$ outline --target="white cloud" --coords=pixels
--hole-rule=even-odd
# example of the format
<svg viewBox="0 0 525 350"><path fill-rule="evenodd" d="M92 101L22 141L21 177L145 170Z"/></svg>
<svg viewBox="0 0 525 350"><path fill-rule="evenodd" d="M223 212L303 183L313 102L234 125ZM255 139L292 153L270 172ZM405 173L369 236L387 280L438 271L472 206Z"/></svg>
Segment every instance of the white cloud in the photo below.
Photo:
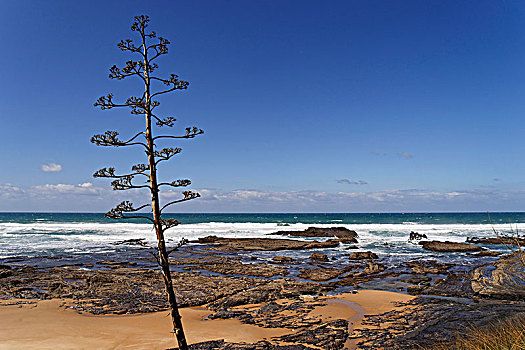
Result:
<svg viewBox="0 0 525 350"><path fill-rule="evenodd" d="M368 184L368 182L363 180L359 180L353 181L349 179L343 178L345 179L336 180L337 183L343 184L360 185L364 185Z"/></svg>
<svg viewBox="0 0 525 350"><path fill-rule="evenodd" d="M0 184L0 198L7 199L16 198L24 194L24 190L22 188L8 184Z"/></svg>
<svg viewBox="0 0 525 350"><path fill-rule="evenodd" d="M413 158L413 155L409 152L401 152L403 153L399 153L398 155L403 158L407 158L408 159Z"/></svg>
<svg viewBox="0 0 525 350"><path fill-rule="evenodd" d="M96 195L109 191L105 189L97 187L94 187L92 183L88 182L76 185L66 184L59 184L53 185L49 184L38 186L31 187L30 189L33 194L44 195L69 194L92 195Z"/></svg>
<svg viewBox="0 0 525 350"><path fill-rule="evenodd" d="M58 172L62 171L62 166L58 164L54 163L48 163L50 164L45 164L41 165L41 170L45 172Z"/></svg>

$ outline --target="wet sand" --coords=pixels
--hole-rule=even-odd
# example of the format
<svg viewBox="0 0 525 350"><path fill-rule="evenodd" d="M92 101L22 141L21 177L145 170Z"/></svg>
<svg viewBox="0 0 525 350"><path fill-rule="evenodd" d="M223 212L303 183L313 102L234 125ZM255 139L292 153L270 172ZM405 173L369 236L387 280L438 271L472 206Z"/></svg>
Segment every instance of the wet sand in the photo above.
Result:
<svg viewBox="0 0 525 350"><path fill-rule="evenodd" d="M170 332L170 321L167 311L135 315L118 315L93 316L60 307L64 300L45 300L35 304L9 305L0 306L0 349L25 349L29 348L48 349L161 349L175 347L176 343ZM228 342L244 342L251 343L294 332L285 328L266 328L244 324L235 319L221 320L204 320L205 316L212 312L203 307L182 308L181 312L188 342L193 343L209 340L223 339ZM342 318L352 321L356 327L364 315L379 314L396 308L391 302L406 301L414 297L399 293L367 290L363 290L356 294L347 293L327 298L327 305L317 307L311 312L311 316L319 316L324 320Z"/></svg>

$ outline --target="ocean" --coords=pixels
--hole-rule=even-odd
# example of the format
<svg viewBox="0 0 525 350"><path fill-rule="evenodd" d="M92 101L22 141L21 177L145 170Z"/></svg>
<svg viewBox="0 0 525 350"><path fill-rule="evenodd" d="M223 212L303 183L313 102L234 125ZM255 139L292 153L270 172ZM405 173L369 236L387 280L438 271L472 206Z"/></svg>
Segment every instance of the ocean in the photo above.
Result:
<svg viewBox="0 0 525 350"><path fill-rule="evenodd" d="M278 238L267 234L281 230L303 230L310 226L325 227L343 226L356 231L359 236L359 250L370 250L383 257L391 264L397 264L407 260L425 257L456 263L467 266L474 262L471 257L463 253L438 254L423 250L419 245L408 242L409 233L413 231L426 235L431 240L464 242L468 236L487 237L494 236L493 228L502 234L511 234L511 228L521 230L525 225L525 213L490 213L492 224L487 213L385 213L269 214L170 214L166 216L178 219L182 224L167 231L168 244L176 243L182 238L190 240L211 235L226 237L261 237ZM45 266L72 263L83 263L104 259L124 260L144 256L143 248L115 244L121 241L141 238L151 243L155 243L155 235L151 224L144 220L108 220L100 213L0 213L0 262L4 262ZM256 255L263 260L271 258L267 252L254 252L247 255ZM348 255L348 246L342 245L334 251ZM490 246L492 250L507 251L506 246ZM290 252L299 256L305 252Z"/></svg>

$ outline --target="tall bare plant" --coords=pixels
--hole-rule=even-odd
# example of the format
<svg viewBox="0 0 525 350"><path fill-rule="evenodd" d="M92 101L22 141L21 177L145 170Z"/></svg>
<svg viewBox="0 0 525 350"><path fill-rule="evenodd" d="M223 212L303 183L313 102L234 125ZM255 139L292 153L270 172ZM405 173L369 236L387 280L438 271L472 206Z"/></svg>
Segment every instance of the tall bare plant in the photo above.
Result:
<svg viewBox="0 0 525 350"><path fill-rule="evenodd" d="M157 148L157 142L162 139L189 139L203 133L201 129L194 127L188 127L183 135L153 135L153 122L159 127L172 127L175 121L175 117L159 117L154 111L160 104L154 97L179 90L187 89L189 82L179 79L177 75L171 74L169 78L161 78L151 74L159 67L154 61L160 56L168 53L169 41L153 32L146 32L149 20L148 16L141 15L136 17L130 30L139 34L141 40L136 45L131 38L119 42L118 47L123 51L127 51L139 57L138 61L128 60L123 68L119 68L115 65L110 68L109 78L120 80L130 77L137 77L144 83L144 91L138 96L132 96L122 103L114 102L112 93L101 97L93 104L103 110L126 106L132 115L144 115L146 129L125 140L121 140L117 131L109 131L92 137L91 142L99 146L112 146L116 147L133 146L143 147L148 162L132 166L130 174L115 174L115 168L104 168L94 172L93 177L114 178L111 184L114 190L149 189L151 202L138 206L128 201L123 201L104 215L113 219L142 218L151 221L155 229L157 240L158 262L160 266L171 312L174 333L180 349L188 349L173 286L164 234L166 230L179 224L175 219L163 219L162 214L163 210L174 204L190 200L200 196L197 192L183 191L181 198L161 205L159 199L160 188L164 186L177 188L189 186L192 182L187 179L180 179L169 182L159 182L157 171L159 163L170 160L174 156L181 152L181 148ZM137 215L137 212L149 208L152 215ZM164 88L154 91L153 84L164 85ZM135 176L144 179L139 183L135 182Z"/></svg>
<svg viewBox="0 0 525 350"><path fill-rule="evenodd" d="M522 249L521 242L523 240L520 236L518 229L518 225L516 223L515 228L512 226L512 222L510 222L510 234L504 234L497 231L494 226L489 212L488 215L489 222L493 231L496 236L507 248L507 249L513 253L516 253L523 267L525 267L525 257Z"/></svg>

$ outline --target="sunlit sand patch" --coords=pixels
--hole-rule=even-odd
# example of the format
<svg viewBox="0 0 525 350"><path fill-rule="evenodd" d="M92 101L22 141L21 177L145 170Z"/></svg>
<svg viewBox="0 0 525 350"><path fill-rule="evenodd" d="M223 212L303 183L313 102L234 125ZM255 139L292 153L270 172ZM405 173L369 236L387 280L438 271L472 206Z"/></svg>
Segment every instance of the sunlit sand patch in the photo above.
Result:
<svg viewBox="0 0 525 350"><path fill-rule="evenodd" d="M96 316L78 313L73 310L59 306L68 305L62 300L44 300L36 303L15 305L13 300L2 301L0 309L0 349L20 349L29 347L43 349L65 349L76 348L80 349L107 348L138 349L166 349L175 345L175 341L170 332L170 321L167 311L134 315L108 315ZM393 303L414 298L400 293L364 290L355 294L347 293L334 296L324 296L316 299L308 297L303 298L303 303L316 304L305 312L305 308L301 308L302 317L313 322L323 322L338 319L348 320L350 330L360 326L360 322L365 314L377 314L397 308ZM228 342L239 342L254 343L264 339L270 341L274 338L297 331L286 328L267 328L243 323L236 319L206 319L213 312L203 307L181 308L186 335L189 343L223 339ZM259 309L263 304L241 306L234 309L253 311ZM298 301L284 299L275 301L281 305L288 305ZM296 316L293 310L287 310L281 316ZM351 349L354 343L350 342L346 345Z"/></svg>

